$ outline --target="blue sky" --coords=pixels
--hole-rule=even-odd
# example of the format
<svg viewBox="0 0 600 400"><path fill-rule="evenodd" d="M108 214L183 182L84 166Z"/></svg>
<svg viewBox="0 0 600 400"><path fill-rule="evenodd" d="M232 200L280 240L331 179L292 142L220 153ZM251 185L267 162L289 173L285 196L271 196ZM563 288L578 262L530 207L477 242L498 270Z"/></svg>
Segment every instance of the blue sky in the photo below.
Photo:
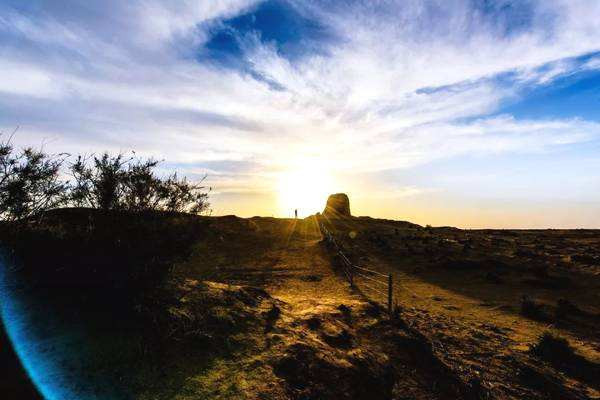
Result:
<svg viewBox="0 0 600 400"><path fill-rule="evenodd" d="M278 204L282 180L299 175L309 164L329 186L320 191L348 191L355 213L426 223L467 227L600 227L600 3L594 0L498 1L457 0L445 1L285 1L223 0L201 1L0 1L0 130L9 133L18 125L17 145L43 145L49 151L78 153L135 149L138 154L163 158L165 172L174 168L194 179L208 172L215 214L288 215L290 207L300 207L302 214L318 211L300 204Z"/></svg>

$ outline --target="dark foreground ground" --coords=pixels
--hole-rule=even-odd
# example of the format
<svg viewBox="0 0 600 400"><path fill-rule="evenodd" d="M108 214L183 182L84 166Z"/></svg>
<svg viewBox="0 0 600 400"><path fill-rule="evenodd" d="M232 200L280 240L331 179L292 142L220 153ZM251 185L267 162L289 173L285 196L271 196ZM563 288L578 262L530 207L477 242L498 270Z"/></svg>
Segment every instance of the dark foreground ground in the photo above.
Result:
<svg viewBox="0 0 600 400"><path fill-rule="evenodd" d="M101 273L100 293L114 292L113 301L97 301L88 293L78 318L90 318L96 328L87 332L88 363L69 372L87 379L113 374L112 385L124 393L123 398L148 399L563 399L600 398L600 232L587 230L551 230L529 231L489 230L468 231L449 228L425 228L404 222L359 218L320 220L313 216L303 220L264 218L243 219L232 217L198 218L192 230L187 219L171 223L166 240L126 232L135 244L120 251L142 257L102 259L92 268L76 250L68 259L79 268L67 290L70 298L82 295L78 288L104 264L110 273ZM396 308L392 319L386 314L384 296L367 288L368 278L356 278L356 288L350 288L336 256L323 244L318 222L327 225L353 263L393 276ZM27 382L16 368L14 357L7 356L4 340L1 364L0 388L11 386L27 391ZM53 285L60 285L64 262L52 266ZM119 275L119 281L109 280L113 269L137 271L135 275ZM108 239L104 237L102 255L111 246L123 246L123 237L115 242ZM155 247L161 242L160 256L140 250ZM88 217L74 219L74 224L90 224ZM65 251L56 246L55 259L60 261ZM150 266L169 274L153 273L146 279ZM187 239L167 245L169 237L181 237ZM57 309L75 305L56 300ZM27 261L37 277L34 258Z"/></svg>

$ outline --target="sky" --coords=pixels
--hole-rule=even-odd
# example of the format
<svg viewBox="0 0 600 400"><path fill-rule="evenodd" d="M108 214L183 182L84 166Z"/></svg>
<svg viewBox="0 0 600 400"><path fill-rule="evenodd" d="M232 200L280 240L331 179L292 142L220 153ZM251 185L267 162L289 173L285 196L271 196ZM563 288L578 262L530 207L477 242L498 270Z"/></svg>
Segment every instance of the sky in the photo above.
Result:
<svg viewBox="0 0 600 400"><path fill-rule="evenodd" d="M162 159L160 174L176 170L194 181L206 175L214 215L265 216L291 216L296 207L302 217L321 210L329 193L348 193L353 214L467 228L600 228L600 2L593 0L479 0L400 1L240 0L167 1L150 0L44 1L0 0L0 132L7 134L19 127L12 141L18 146L42 146L47 152L76 154L135 150L138 156Z"/></svg>

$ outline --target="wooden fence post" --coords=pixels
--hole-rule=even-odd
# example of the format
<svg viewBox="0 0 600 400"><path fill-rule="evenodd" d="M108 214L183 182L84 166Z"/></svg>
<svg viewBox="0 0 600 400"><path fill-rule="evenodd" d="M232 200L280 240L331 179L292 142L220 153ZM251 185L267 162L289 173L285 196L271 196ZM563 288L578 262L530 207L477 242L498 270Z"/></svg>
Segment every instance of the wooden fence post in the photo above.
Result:
<svg viewBox="0 0 600 400"><path fill-rule="evenodd" d="M392 274L389 274L388 277L388 311L391 316L392 312L392 304L393 297L392 299L393 293L393 285Z"/></svg>

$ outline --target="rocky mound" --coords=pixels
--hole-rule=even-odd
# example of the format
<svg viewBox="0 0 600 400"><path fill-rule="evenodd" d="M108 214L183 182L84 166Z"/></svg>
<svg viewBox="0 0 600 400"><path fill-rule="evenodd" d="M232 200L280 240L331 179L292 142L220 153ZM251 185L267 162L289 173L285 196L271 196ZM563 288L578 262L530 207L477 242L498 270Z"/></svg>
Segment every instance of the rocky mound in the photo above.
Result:
<svg viewBox="0 0 600 400"><path fill-rule="evenodd" d="M329 196L323 214L330 218L347 217L351 217L350 209L349 200L348 196L344 193L337 193Z"/></svg>

